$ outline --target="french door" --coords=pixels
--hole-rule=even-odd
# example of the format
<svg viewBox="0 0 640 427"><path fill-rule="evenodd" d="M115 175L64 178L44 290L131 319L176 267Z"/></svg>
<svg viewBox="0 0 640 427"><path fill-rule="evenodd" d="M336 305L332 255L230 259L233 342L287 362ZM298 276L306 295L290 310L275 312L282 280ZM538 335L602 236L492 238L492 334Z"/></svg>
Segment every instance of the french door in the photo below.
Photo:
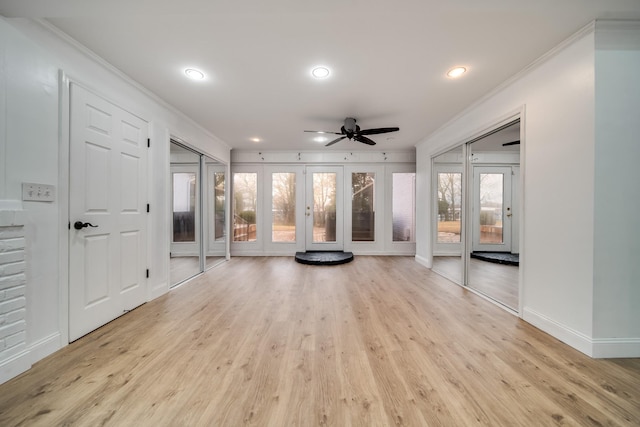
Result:
<svg viewBox="0 0 640 427"><path fill-rule="evenodd" d="M483 166L473 168L473 238L472 251L511 252L512 246L512 220L513 216L512 197L512 167L495 167Z"/></svg>
<svg viewBox="0 0 640 427"><path fill-rule="evenodd" d="M341 251L344 247L344 235L343 230L344 226L343 173L343 168L338 166L333 167L309 166L306 169L305 200L305 247L307 251Z"/></svg>

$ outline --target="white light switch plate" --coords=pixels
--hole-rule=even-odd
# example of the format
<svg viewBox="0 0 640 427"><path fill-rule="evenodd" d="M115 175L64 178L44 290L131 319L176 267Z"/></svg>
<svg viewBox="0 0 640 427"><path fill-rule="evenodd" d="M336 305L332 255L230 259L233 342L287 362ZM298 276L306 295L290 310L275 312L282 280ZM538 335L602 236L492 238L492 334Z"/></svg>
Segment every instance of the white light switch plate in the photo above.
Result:
<svg viewBox="0 0 640 427"><path fill-rule="evenodd" d="M22 183L22 201L30 201L51 202L55 200L55 187L52 185L43 184L27 183Z"/></svg>

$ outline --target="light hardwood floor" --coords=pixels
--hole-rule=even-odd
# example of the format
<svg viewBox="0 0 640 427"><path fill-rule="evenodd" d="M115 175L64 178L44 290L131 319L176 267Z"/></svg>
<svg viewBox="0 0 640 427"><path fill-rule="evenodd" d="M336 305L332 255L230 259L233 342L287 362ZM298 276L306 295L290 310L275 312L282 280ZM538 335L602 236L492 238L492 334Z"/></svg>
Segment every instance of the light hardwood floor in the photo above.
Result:
<svg viewBox="0 0 640 427"><path fill-rule="evenodd" d="M478 291L515 311L518 311L519 291L519 279L517 266L498 264L471 258L469 266L469 287ZM446 256L433 256L433 270L437 272L459 284L462 282L462 261L461 257Z"/></svg>
<svg viewBox="0 0 640 427"><path fill-rule="evenodd" d="M172 257L169 259L170 265L170 282L171 286L175 285L188 279L200 273L199 257L182 256L178 257ZM205 270L211 268L226 258L223 257L206 256Z"/></svg>
<svg viewBox="0 0 640 427"><path fill-rule="evenodd" d="M0 386L0 426L61 425L100 426L314 426L318 425L349 426L439 425L454 426L640 425L640 359L594 361L492 304L423 267L409 257L356 257L352 263L339 266L321 267L296 264L292 257L234 258L173 291L125 315L36 364L30 371Z"/></svg>

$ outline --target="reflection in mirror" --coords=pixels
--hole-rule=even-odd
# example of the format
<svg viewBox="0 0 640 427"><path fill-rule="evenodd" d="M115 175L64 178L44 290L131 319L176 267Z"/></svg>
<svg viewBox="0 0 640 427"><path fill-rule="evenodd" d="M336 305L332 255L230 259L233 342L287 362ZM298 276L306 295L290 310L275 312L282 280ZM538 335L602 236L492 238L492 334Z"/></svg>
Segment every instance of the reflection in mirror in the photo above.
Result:
<svg viewBox="0 0 640 427"><path fill-rule="evenodd" d="M171 219L170 274L170 285L173 286L201 272L200 261L200 202L199 167L200 155L172 141L170 152L171 193L172 205Z"/></svg>
<svg viewBox="0 0 640 427"><path fill-rule="evenodd" d="M214 266L225 259L226 245L225 191L226 180L225 173L225 166L221 163L211 158L204 156L204 173L206 177L203 181L204 215L203 225L205 229L204 233L203 248L205 255L205 270Z"/></svg>
<svg viewBox="0 0 640 427"><path fill-rule="evenodd" d="M473 205L468 217L471 225L471 242L468 252L470 256L467 280L467 286L516 311L518 310L519 286L518 270L519 266L519 225L518 216L520 145L520 126L517 122L468 145L470 156L470 180L469 189L471 193L470 202Z"/></svg>
<svg viewBox="0 0 640 427"><path fill-rule="evenodd" d="M462 239L462 215L463 147L460 146L433 158L433 178L434 186L433 190L434 218L433 270L459 284L463 284Z"/></svg>

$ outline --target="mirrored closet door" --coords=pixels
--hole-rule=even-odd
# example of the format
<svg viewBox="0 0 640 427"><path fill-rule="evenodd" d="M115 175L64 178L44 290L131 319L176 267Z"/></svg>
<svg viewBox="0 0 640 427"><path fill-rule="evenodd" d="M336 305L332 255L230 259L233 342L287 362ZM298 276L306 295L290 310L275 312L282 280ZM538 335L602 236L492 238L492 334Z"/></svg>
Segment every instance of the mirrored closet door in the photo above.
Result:
<svg viewBox="0 0 640 427"><path fill-rule="evenodd" d="M516 312L519 308L519 241L520 121L515 120L484 135L432 158L432 219L433 250L432 269L443 276L478 293Z"/></svg>
<svg viewBox="0 0 640 427"><path fill-rule="evenodd" d="M171 214L170 265L170 285L175 286L214 266L225 259L226 250L225 187L226 183L225 174L226 166L220 162L201 154L187 146L172 140L170 154Z"/></svg>

